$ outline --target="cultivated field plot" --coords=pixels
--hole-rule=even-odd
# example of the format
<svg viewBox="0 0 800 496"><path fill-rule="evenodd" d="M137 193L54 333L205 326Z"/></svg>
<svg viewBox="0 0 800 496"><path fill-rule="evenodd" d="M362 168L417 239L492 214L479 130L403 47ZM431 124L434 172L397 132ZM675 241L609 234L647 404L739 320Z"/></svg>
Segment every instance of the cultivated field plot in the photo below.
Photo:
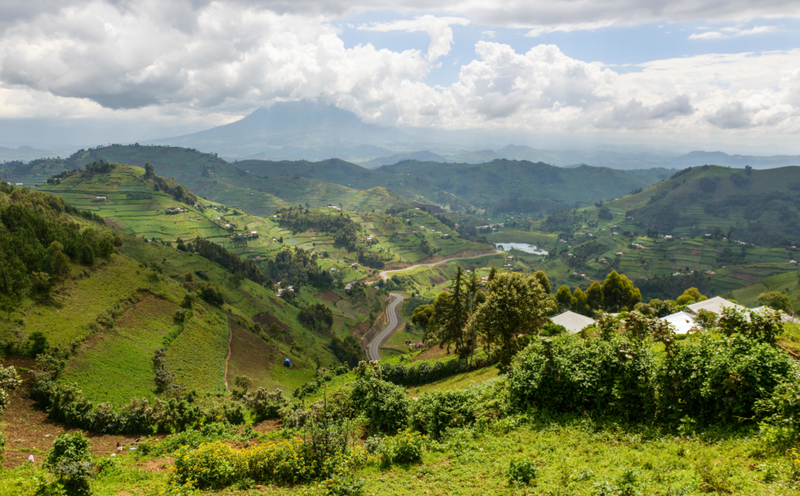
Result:
<svg viewBox="0 0 800 496"><path fill-rule="evenodd" d="M62 379L67 382L75 382L87 397L95 403L108 402L119 408L129 402L130 398L137 397L154 398L155 392L153 358L155 350L165 346L165 336L179 333L183 325L174 323L174 315L179 306L148 294L140 301L124 310L117 320L113 329L99 333L89 338L81 347L76 357L71 359Z"/></svg>
<svg viewBox="0 0 800 496"><path fill-rule="evenodd" d="M186 387L187 391L193 391L211 393L225 393L224 376L224 369L228 346L228 325L226 316L221 310L197 305L193 311L193 318L188 321L180 334L173 339L168 348L166 356L170 371L175 374L177 383Z"/></svg>

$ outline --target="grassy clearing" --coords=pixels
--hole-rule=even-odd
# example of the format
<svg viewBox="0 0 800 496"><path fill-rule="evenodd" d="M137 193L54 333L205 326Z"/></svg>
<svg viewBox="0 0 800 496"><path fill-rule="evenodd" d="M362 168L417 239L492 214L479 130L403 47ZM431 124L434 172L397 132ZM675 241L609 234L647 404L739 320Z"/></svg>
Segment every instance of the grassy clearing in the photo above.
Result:
<svg viewBox="0 0 800 496"><path fill-rule="evenodd" d="M165 283L154 282L149 278L146 270L141 269L138 263L127 257L114 255L106 262L102 262L86 272L88 276L69 281L55 291L55 305L33 305L21 311L25 332L31 333L37 331L43 332L52 345L65 345L77 339L83 339L90 335L98 317L102 315L121 301L129 299L141 288L158 294L174 290ZM15 324L4 319L0 319L0 327L6 337Z"/></svg>

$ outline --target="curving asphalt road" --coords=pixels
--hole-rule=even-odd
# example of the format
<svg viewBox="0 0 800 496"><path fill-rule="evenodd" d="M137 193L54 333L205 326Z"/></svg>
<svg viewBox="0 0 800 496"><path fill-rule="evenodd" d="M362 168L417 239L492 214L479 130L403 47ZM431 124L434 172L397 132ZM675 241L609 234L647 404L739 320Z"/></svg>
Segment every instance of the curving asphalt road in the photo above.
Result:
<svg viewBox="0 0 800 496"><path fill-rule="evenodd" d="M400 320L397 307L404 299L403 295L396 293L390 293L390 296L394 297L394 301L391 302L386 311L389 318L389 322L385 328L375 337L369 345L367 350L368 360L380 360L379 349L382 343L386 341L397 328Z"/></svg>

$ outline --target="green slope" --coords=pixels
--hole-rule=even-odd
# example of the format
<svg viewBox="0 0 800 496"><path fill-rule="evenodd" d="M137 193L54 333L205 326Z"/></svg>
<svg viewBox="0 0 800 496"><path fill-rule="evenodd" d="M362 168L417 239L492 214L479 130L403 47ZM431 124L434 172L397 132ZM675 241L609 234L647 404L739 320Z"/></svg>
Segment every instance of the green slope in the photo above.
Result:
<svg viewBox="0 0 800 496"><path fill-rule="evenodd" d="M663 170L636 174L626 171L585 166L566 169L545 164L522 161L496 160L488 163L478 164L445 164L409 161L383 167L378 170L393 174L406 175L416 188L427 183L454 194L491 213L515 212L538 213L547 213L577 204L583 205L625 195L635 189L645 187L667 176Z"/></svg>
<svg viewBox="0 0 800 496"><path fill-rule="evenodd" d="M665 181L659 183L635 195L608 203L608 207L624 213L635 226L653 229L663 233L684 236L700 236L711 233L717 226L726 235L731 228L735 238L760 245L781 244L797 244L800 240L800 167L787 167L765 170L737 169L715 166L702 166L683 170Z"/></svg>

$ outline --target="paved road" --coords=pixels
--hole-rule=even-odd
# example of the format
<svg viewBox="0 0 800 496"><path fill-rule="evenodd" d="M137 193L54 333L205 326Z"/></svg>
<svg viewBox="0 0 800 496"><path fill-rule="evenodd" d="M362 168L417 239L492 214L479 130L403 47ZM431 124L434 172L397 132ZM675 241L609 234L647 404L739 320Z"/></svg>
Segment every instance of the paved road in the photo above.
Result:
<svg viewBox="0 0 800 496"><path fill-rule="evenodd" d="M448 262L456 260L466 260L470 259L481 258L497 254L504 253L500 250L495 250L495 253L488 253L480 255L469 257L456 257L443 260L436 262L421 264L414 265L406 268L383 271L379 274L383 280L387 280L390 278L386 274L406 271L414 269L421 267L430 267L439 265Z"/></svg>
<svg viewBox="0 0 800 496"><path fill-rule="evenodd" d="M403 296L398 293L390 293L394 300L387 309L387 314L389 318L389 324L372 340L367 349L368 360L380 360L379 349L382 343L386 341L396 329L400 320L396 308L399 303L403 301ZM435 262L415 265L400 269L383 271L379 274L383 280L389 280L387 274L406 271L421 267L429 267L439 265L450 261L480 258L504 252L495 249L495 253L490 253L469 257L455 257Z"/></svg>
<svg viewBox="0 0 800 496"><path fill-rule="evenodd" d="M375 337L369 345L367 351L369 361L370 360L380 360L379 349L381 344L387 340L391 336L398 326L400 319L398 314L397 307L404 299L403 295L396 293L390 293L390 296L394 298L388 307L386 311L389 318L389 322L385 328Z"/></svg>

